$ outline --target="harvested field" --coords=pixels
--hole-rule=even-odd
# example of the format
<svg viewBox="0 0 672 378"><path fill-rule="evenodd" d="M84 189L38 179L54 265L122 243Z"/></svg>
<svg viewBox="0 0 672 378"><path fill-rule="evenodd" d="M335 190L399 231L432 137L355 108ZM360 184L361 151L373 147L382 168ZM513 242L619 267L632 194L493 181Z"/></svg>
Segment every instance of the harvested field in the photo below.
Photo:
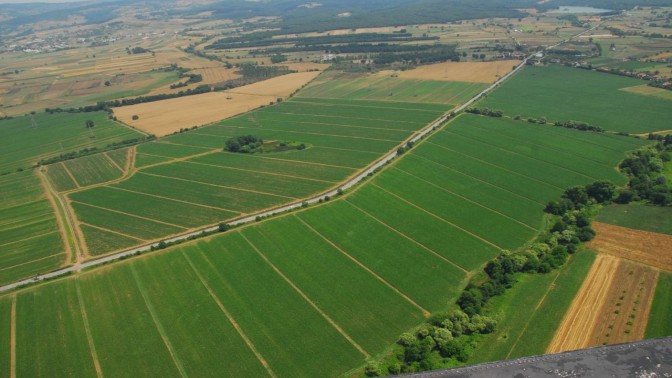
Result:
<svg viewBox="0 0 672 378"><path fill-rule="evenodd" d="M229 93L247 94L261 96L287 97L288 96L312 80L321 73L313 70L312 72L304 72L288 74L277 77L267 80L244 86L227 91Z"/></svg>
<svg viewBox="0 0 672 378"><path fill-rule="evenodd" d="M204 83L211 83L211 84L224 82L225 81L235 79L241 76L235 72L239 70L235 68L230 69L222 67L214 67L212 68L208 68L196 69L189 72L191 74L198 74L202 75Z"/></svg>
<svg viewBox="0 0 672 378"><path fill-rule="evenodd" d="M318 70L322 71L330 66L330 64L319 63L307 62L293 62L289 63L284 61L280 66L287 66L291 70L295 70L301 72L305 72L311 70Z"/></svg>
<svg viewBox="0 0 672 378"><path fill-rule="evenodd" d="M632 229L598 222L594 222L593 227L597 233L597 237L589 243L589 247L595 249L601 253L641 263L672 272L672 235L662 234Z"/></svg>
<svg viewBox="0 0 672 378"><path fill-rule="evenodd" d="M545 353L554 353L600 345L621 343L630 341L641 340L644 336L658 276L657 270L608 255L599 255L565 316Z"/></svg>
<svg viewBox="0 0 672 378"><path fill-rule="evenodd" d="M219 92L212 92L203 94L115 108L114 113L120 120L146 132L159 136L165 136L181 129L205 125L249 111L276 100L274 96L260 96L245 94L238 94ZM140 116L138 120L132 120L134 115Z"/></svg>
<svg viewBox="0 0 672 378"><path fill-rule="evenodd" d="M122 107L114 109L116 116L122 121L149 133L159 136L165 136L181 129L205 125L241 114L270 103L276 101L278 97L286 97L317 76L320 72L305 72L285 75L246 86L241 87L225 92L214 92ZM140 116L138 120L133 120L134 115Z"/></svg>
<svg viewBox="0 0 672 378"><path fill-rule="evenodd" d="M514 65L520 64L519 60L503 60L505 61L483 62L453 62L433 64L419 67L413 70L404 71L398 74L400 78L413 79L432 80L453 81L483 83L490 83L494 82L500 77L511 71Z"/></svg>
<svg viewBox="0 0 672 378"><path fill-rule="evenodd" d="M651 60L664 59L671 58L672 56L672 52L665 52L652 56L646 58L646 59Z"/></svg>

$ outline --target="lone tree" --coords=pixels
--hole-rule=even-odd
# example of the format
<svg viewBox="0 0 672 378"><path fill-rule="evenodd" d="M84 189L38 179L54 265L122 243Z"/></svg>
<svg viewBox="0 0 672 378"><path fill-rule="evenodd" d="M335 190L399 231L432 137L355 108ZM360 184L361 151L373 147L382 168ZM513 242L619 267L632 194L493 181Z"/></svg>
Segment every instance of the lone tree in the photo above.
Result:
<svg viewBox="0 0 672 378"><path fill-rule="evenodd" d="M94 121L90 120L87 120L85 123L86 128L89 129L93 128L95 125Z"/></svg>

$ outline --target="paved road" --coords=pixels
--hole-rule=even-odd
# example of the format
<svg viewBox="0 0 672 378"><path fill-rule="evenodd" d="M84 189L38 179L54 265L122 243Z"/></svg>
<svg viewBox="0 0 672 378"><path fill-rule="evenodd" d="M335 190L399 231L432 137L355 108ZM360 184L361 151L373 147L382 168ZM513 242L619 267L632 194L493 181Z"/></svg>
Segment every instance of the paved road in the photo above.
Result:
<svg viewBox="0 0 672 378"><path fill-rule="evenodd" d="M257 217L270 216L300 208L304 202L310 204L317 203L326 196L333 197L338 195L338 189L346 190L356 185L370 174L384 166L397 156L396 150L378 160L353 179L330 191L315 197L267 211L254 214L228 223L233 226L237 226L256 221ZM12 290L23 286L79 271L85 269L135 255L139 253L150 251L152 247L157 247L158 243L147 245L68 267L49 273L40 275L0 287L0 293ZM503 82L521 70L538 52L535 52L526 58L514 69L502 77L490 86L459 107L451 111L451 113L458 113L467 108L497 87ZM418 132L409 141L417 142L445 122L451 115L447 114ZM204 231L209 232L216 231L218 226L208 228L164 240L170 242L185 240L190 237L199 235ZM567 39L546 48L540 52L553 48L569 40L591 31L600 26L600 23L594 27Z"/></svg>

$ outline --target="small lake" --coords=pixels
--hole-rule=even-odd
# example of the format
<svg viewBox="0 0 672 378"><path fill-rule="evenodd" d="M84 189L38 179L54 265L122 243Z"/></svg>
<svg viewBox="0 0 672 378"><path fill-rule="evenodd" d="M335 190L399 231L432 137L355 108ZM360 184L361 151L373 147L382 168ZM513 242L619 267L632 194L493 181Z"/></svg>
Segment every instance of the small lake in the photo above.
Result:
<svg viewBox="0 0 672 378"><path fill-rule="evenodd" d="M596 14L610 12L613 11L608 9L603 9L591 7L577 6L558 6L560 7L557 9L550 10L546 13L557 14Z"/></svg>

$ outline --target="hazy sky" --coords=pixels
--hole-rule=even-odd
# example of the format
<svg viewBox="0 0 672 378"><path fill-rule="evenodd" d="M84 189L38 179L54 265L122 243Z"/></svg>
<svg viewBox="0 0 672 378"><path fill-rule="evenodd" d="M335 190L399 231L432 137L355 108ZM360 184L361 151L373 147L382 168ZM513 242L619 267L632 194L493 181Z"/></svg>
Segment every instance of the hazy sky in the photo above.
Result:
<svg viewBox="0 0 672 378"><path fill-rule="evenodd" d="M0 4L13 3L37 3L41 2L42 3L63 3L70 2L85 1L83 0L0 0Z"/></svg>

